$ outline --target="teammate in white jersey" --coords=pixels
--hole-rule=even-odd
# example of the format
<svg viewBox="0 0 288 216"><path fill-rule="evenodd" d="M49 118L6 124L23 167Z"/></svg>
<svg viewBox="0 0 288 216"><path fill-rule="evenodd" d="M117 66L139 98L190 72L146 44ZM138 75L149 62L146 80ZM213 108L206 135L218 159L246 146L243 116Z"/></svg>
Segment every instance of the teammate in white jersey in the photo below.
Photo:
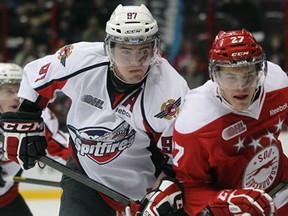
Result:
<svg viewBox="0 0 288 216"><path fill-rule="evenodd" d="M0 144L0 179L3 181L0 181L0 216L7 216L17 215L26 216L31 216L32 214L28 206L19 192L18 188L19 184L12 181L5 181L5 177L20 176L23 170L21 168L17 163L11 160L7 160L4 156L2 141ZM21 67L15 64L7 63L0 63L0 113L9 112L16 112L20 103L17 95L22 77L23 72ZM68 157L68 149L69 135L59 130L59 124L56 116L48 108L44 109L42 114L45 124L45 131L48 143L47 156L63 164L65 163Z"/></svg>
<svg viewBox="0 0 288 216"><path fill-rule="evenodd" d="M207 207L207 215L223 216L228 215L241 215L246 212L249 216L270 215L287 215L288 207L288 189L284 190L273 199L267 194L284 180L288 178L288 167L287 158L283 152L282 146L278 137L283 124L288 125L288 109L287 105L288 93L288 80L287 75L279 66L267 61L263 50L249 31L243 29L228 32L220 31L216 37L209 54L209 70L211 79L202 86L192 90L186 96L182 111L176 121L174 134L175 146L173 150L173 163L177 178L183 185L185 194L184 201L184 210L189 215L206 215L201 211Z"/></svg>
<svg viewBox="0 0 288 216"><path fill-rule="evenodd" d="M72 142L72 159L68 160L67 165L72 169L83 172L90 178L134 200L141 200L149 190L158 185L163 176L173 175L170 158L171 154L174 122L179 113L183 98L188 90L187 83L169 63L159 55L160 49L160 42L157 23L144 4L140 6L126 6L118 5L106 25L106 37L104 42L81 42L68 45L62 48L53 55L48 55L25 66L23 79L18 96L24 99L16 116L7 115L2 116L1 123L4 128L5 139L9 140L13 136L24 136L35 145L26 146L24 139L5 143L8 156L19 163L25 170L35 166L35 147L38 155L44 151L46 146L41 128L42 121L37 113L43 109L50 100L54 99L56 91L60 90L71 99L71 105L67 117L67 124ZM62 182L63 194L61 199L60 216L66 216L110 216L123 213L125 206L64 175ZM11 127L11 122L26 122L30 122L31 126L29 132L24 135L21 131ZM163 203L173 206L174 194L172 200L168 193ZM173 180L165 178L164 185L174 185ZM180 195L181 191L178 187L176 194ZM131 206L133 216L134 210L135 206ZM12 149L12 144L17 147Z"/></svg>

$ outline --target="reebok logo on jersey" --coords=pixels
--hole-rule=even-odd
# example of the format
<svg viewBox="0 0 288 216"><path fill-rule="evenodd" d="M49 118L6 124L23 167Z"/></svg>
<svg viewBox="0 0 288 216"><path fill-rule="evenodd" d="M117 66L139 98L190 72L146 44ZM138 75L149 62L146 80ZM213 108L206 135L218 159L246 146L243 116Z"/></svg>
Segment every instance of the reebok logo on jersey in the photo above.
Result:
<svg viewBox="0 0 288 216"><path fill-rule="evenodd" d="M117 107L115 111L117 113L120 115L128 117L130 120L131 118L131 112L129 110L127 111L124 109L119 108Z"/></svg>
<svg viewBox="0 0 288 216"><path fill-rule="evenodd" d="M270 110L270 116L272 116L287 109L287 103L286 103L282 105L281 105L275 109Z"/></svg>
<svg viewBox="0 0 288 216"><path fill-rule="evenodd" d="M58 57L57 55L57 59L59 59L61 64L65 67L66 65L66 59L71 55L74 48L74 45L67 45L61 48Z"/></svg>
<svg viewBox="0 0 288 216"><path fill-rule="evenodd" d="M112 161L120 155L124 150L128 148L134 143L136 130L130 129L130 125L126 122L122 122L120 125L113 130L110 130L106 128L100 127L102 128L84 128L78 130L69 124L68 127L71 131L71 136L73 140L79 155L86 156L95 162L101 165L108 163Z"/></svg>
<svg viewBox="0 0 288 216"><path fill-rule="evenodd" d="M81 101L82 101L91 105L98 108L98 109L103 110L103 107L104 101L96 97L94 97L91 95L84 95L81 97Z"/></svg>
<svg viewBox="0 0 288 216"><path fill-rule="evenodd" d="M171 119L176 117L179 113L180 109L179 107L181 103L181 99L180 97L175 101L174 99L170 99L166 102L163 103L161 107L161 112L160 112L153 116L161 119L164 118L168 120L172 120Z"/></svg>
<svg viewBox="0 0 288 216"><path fill-rule="evenodd" d="M247 127L246 126L243 122L244 121L239 121L234 124L229 126L222 131L222 137L224 140L228 140L237 136L240 134L241 134L246 131L247 131Z"/></svg>

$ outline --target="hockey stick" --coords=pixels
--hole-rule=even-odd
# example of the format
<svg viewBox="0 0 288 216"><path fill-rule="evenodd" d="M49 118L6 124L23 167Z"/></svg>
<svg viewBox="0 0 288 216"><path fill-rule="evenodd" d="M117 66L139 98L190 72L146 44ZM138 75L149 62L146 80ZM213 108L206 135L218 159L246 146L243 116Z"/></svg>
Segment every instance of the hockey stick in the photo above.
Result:
<svg viewBox="0 0 288 216"><path fill-rule="evenodd" d="M274 188L268 193L272 198L275 198L276 194L286 187L288 186L288 179L286 179L283 181Z"/></svg>
<svg viewBox="0 0 288 216"><path fill-rule="evenodd" d="M49 158L49 157L38 155L37 160L51 167L73 179L97 191L109 197L114 200L123 204L126 206L130 205L130 202L133 201L133 200L122 194L98 182L81 173L75 171L56 161ZM0 142L4 143L4 135L0 135Z"/></svg>
<svg viewBox="0 0 288 216"><path fill-rule="evenodd" d="M58 162L53 160L46 156L39 156L37 160L38 160L43 163L72 178L77 181L107 196L114 200L123 204L126 206L129 205L132 200L126 196L94 180L83 174L77 172L73 170Z"/></svg>
<svg viewBox="0 0 288 216"><path fill-rule="evenodd" d="M16 182L35 184L47 186L58 187L60 187L60 182L59 182L44 180L29 178L18 176L14 176L14 177L10 179L15 182Z"/></svg>

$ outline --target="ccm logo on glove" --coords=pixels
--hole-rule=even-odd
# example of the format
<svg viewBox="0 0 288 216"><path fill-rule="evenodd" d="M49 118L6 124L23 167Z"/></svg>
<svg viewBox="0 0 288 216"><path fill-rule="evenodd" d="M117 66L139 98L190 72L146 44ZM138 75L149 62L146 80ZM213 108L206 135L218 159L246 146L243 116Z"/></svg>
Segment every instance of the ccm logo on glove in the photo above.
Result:
<svg viewBox="0 0 288 216"><path fill-rule="evenodd" d="M42 118L41 117L41 112L37 113L33 113L21 112L14 112L16 113L11 112L3 113L0 118L0 124L2 128L4 137L3 148L5 157L18 163L19 163L22 169L29 169L35 166L36 161L38 156L46 154L47 141L45 135L45 126Z"/></svg>
<svg viewBox="0 0 288 216"><path fill-rule="evenodd" d="M42 121L41 123L37 122L22 123L8 122L3 122L3 129L6 131L14 131L23 132L27 131L32 132L36 132L43 131L44 129L44 124Z"/></svg>

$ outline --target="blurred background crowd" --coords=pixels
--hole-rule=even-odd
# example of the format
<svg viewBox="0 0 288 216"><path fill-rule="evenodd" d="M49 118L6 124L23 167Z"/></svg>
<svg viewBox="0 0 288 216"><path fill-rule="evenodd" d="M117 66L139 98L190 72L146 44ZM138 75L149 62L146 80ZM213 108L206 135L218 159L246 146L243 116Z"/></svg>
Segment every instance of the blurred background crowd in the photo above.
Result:
<svg viewBox="0 0 288 216"><path fill-rule="evenodd" d="M160 31L162 54L188 82L190 88L194 88L204 83L208 78L208 67L207 54L213 40L219 30L230 30L244 28L252 32L264 49L269 60L278 64L288 73L288 0L84 0L80 1L76 0L0 0L0 17L1 43L0 62L13 62L23 66L33 60L48 54L53 53L64 45L80 41L103 41L105 34L105 25L112 12L119 3L125 4L146 4L158 22ZM59 95L58 99L49 106L56 112L62 127L65 131L65 120L70 101L63 95Z"/></svg>

